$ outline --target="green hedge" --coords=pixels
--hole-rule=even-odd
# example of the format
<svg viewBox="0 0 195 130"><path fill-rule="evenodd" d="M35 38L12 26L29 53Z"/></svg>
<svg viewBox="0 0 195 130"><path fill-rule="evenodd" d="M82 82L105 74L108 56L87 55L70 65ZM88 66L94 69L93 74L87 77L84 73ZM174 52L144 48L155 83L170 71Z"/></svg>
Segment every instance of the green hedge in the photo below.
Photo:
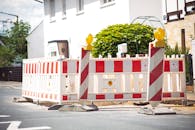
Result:
<svg viewBox="0 0 195 130"><path fill-rule="evenodd" d="M101 31L97 34L95 36L96 41L92 43L94 47L92 51L92 55L95 57L97 57L100 55L104 56L102 57L107 57L107 55L108 53L115 57L118 50L117 45L123 43L127 43L128 50L128 54L133 55L142 53L143 54L148 53L148 44L152 41L154 40L153 33L153 29L152 27L140 24L115 24L117 25L113 25L109 26Z"/></svg>

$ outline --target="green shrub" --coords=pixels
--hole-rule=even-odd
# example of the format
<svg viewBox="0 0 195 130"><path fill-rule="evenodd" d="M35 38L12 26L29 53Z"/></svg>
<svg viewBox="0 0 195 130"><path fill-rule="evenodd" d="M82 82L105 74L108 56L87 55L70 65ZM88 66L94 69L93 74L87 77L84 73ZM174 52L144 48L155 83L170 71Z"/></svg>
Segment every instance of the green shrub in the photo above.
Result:
<svg viewBox="0 0 195 130"><path fill-rule="evenodd" d="M150 42L154 40L153 33L153 29L152 27L140 24L115 24L117 25L113 25L109 26L98 33L95 37L96 41L93 44L94 47L92 51L92 55L97 58L100 54L101 55L104 57L106 57L108 53L115 57L118 50L117 45L123 43L127 43L128 52L127 53L131 55L140 54L140 53L144 54L148 53L148 46Z"/></svg>

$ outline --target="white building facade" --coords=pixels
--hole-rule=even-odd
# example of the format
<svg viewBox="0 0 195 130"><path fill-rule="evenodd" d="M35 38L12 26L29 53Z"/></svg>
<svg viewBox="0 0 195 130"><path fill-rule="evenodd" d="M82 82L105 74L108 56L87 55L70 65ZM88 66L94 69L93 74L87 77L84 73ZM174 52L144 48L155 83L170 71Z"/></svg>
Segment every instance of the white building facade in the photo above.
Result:
<svg viewBox="0 0 195 130"><path fill-rule="evenodd" d="M110 25L116 24L120 24L131 23L133 19L139 16L154 16L162 20L163 16L162 5L163 4L162 0L44 0L44 9L45 15L43 25L43 30L44 46L42 50L44 53L44 57L53 56L58 54L54 52L58 47L52 48L56 42L61 41L68 41L65 51L68 51L70 58L76 58L80 56L81 47L85 45L85 40L89 33L90 33L94 36L103 29ZM32 39L30 42L33 43ZM27 58L32 58L31 56ZM55 41L54 43L51 41Z"/></svg>

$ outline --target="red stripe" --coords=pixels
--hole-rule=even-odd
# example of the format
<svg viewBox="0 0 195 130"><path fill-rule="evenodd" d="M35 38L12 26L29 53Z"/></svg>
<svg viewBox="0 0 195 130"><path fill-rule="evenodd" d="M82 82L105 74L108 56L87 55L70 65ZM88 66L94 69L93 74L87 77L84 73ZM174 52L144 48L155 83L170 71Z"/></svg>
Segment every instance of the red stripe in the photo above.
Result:
<svg viewBox="0 0 195 130"><path fill-rule="evenodd" d="M180 97L185 97L185 96L184 92L181 92L180 95Z"/></svg>
<svg viewBox="0 0 195 130"><path fill-rule="evenodd" d="M45 63L43 63L43 75L45 72Z"/></svg>
<svg viewBox="0 0 195 130"><path fill-rule="evenodd" d="M114 97L114 99L123 99L123 94L115 94Z"/></svg>
<svg viewBox="0 0 195 130"><path fill-rule="evenodd" d="M51 66L51 73L53 73L54 67L53 69L54 63L52 61Z"/></svg>
<svg viewBox="0 0 195 130"><path fill-rule="evenodd" d="M164 72L170 72L170 61L164 61Z"/></svg>
<svg viewBox="0 0 195 130"><path fill-rule="evenodd" d="M31 73L31 64L29 64L29 73Z"/></svg>
<svg viewBox="0 0 195 130"><path fill-rule="evenodd" d="M96 61L96 72L98 73L106 71L105 70L104 65L104 61Z"/></svg>
<svg viewBox="0 0 195 130"><path fill-rule="evenodd" d="M37 73L37 64L35 64L35 73Z"/></svg>
<svg viewBox="0 0 195 130"><path fill-rule="evenodd" d="M50 97L51 100L52 98L52 94L51 93L49 97Z"/></svg>
<svg viewBox="0 0 195 130"><path fill-rule="evenodd" d="M49 72L49 61L47 64L47 75Z"/></svg>
<svg viewBox="0 0 195 130"><path fill-rule="evenodd" d="M140 93L134 93L132 97L135 98L142 98L142 94Z"/></svg>
<svg viewBox="0 0 195 130"><path fill-rule="evenodd" d="M77 68L77 73L79 73L79 61L77 61L76 68L77 66L76 70Z"/></svg>
<svg viewBox="0 0 195 130"><path fill-rule="evenodd" d="M32 64L32 71L30 72L34 73L34 64Z"/></svg>
<svg viewBox="0 0 195 130"><path fill-rule="evenodd" d="M152 48L151 49L151 56L149 57L153 57L153 55L154 55L162 48L158 48L154 47Z"/></svg>
<svg viewBox="0 0 195 130"><path fill-rule="evenodd" d="M45 98L48 98L48 94L45 94Z"/></svg>
<svg viewBox="0 0 195 130"><path fill-rule="evenodd" d="M163 93L163 97L171 97L171 93Z"/></svg>
<svg viewBox="0 0 195 130"><path fill-rule="evenodd" d="M58 73L58 62L56 62L56 73Z"/></svg>
<svg viewBox="0 0 195 130"><path fill-rule="evenodd" d="M183 61L181 59L179 62L179 72L183 72Z"/></svg>
<svg viewBox="0 0 195 130"><path fill-rule="evenodd" d="M163 74L163 60L158 64L159 65L155 67L157 68L154 68L150 74L150 87L153 83L153 82L157 80L160 76L161 75Z"/></svg>
<svg viewBox="0 0 195 130"><path fill-rule="evenodd" d="M87 99L88 95L88 88L87 88L84 93L80 98L81 99Z"/></svg>
<svg viewBox="0 0 195 130"><path fill-rule="evenodd" d="M123 72L123 61L114 61L114 72Z"/></svg>
<svg viewBox="0 0 195 130"><path fill-rule="evenodd" d="M161 101L162 99L162 88L149 100L150 101Z"/></svg>
<svg viewBox="0 0 195 130"><path fill-rule="evenodd" d="M67 65L67 61L63 61L63 73L67 73L67 70L68 66Z"/></svg>
<svg viewBox="0 0 195 130"><path fill-rule="evenodd" d="M63 95L62 98L62 100L68 100L68 96L67 95Z"/></svg>
<svg viewBox="0 0 195 130"><path fill-rule="evenodd" d="M41 68L42 70L42 63L39 63L39 73L41 74L42 73Z"/></svg>
<svg viewBox="0 0 195 130"><path fill-rule="evenodd" d="M82 59L85 57L88 51L83 49L82 47Z"/></svg>
<svg viewBox="0 0 195 130"><path fill-rule="evenodd" d="M133 60L132 63L132 72L141 72L141 60Z"/></svg>
<svg viewBox="0 0 195 130"><path fill-rule="evenodd" d="M28 73L28 64L26 64L26 73Z"/></svg>
<svg viewBox="0 0 195 130"><path fill-rule="evenodd" d="M88 75L89 71L89 62L81 73L81 80L80 85L83 83Z"/></svg>
<svg viewBox="0 0 195 130"><path fill-rule="evenodd" d="M105 95L103 94L97 94L96 97L96 99L105 99Z"/></svg>

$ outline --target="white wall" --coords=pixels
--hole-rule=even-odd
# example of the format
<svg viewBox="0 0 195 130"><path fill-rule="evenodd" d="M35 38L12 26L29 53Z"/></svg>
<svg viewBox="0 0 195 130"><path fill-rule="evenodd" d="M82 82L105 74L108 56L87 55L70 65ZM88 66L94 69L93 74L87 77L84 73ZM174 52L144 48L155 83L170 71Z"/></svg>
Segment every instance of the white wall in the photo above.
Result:
<svg viewBox="0 0 195 130"><path fill-rule="evenodd" d="M44 39L43 35L44 37L43 20L29 35L27 38L28 43L27 48L28 54L28 58L35 58L42 57L46 56L44 54Z"/></svg>
<svg viewBox="0 0 195 130"><path fill-rule="evenodd" d="M130 23L132 19L138 16L142 15L153 15L161 17L161 9L159 9L161 6L161 0L116 0L105 7L101 6L100 0L85 0L84 12L78 15L76 8L76 0L67 0L67 13L66 18L62 16L61 0L56 0L56 15L52 23L48 13L49 9L47 8L44 10L46 11L45 16L44 26L45 38L45 45L47 47L48 41L57 40L68 40L70 49L70 57L77 58L80 54L80 48L85 44L85 40L88 34L91 33L94 35L96 34L104 28L106 28L108 25L124 23ZM47 56L48 52L47 48L45 48L45 56ZM47 0L45 0L45 5L47 6Z"/></svg>
<svg viewBox="0 0 195 130"><path fill-rule="evenodd" d="M130 13L130 21L131 21L137 17L140 16L155 16L162 21L163 16L162 13L163 15L162 6L162 0L130 0L130 9L129 7Z"/></svg>

